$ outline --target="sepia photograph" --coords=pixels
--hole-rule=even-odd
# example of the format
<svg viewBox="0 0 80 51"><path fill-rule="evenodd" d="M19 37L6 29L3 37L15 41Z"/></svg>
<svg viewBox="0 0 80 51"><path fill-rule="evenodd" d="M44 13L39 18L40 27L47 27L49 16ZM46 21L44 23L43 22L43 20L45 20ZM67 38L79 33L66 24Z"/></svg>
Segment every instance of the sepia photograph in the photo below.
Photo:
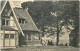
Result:
<svg viewBox="0 0 80 51"><path fill-rule="evenodd" d="M79 21L79 1L77 0L71 0L73 1L69 0L0 0L0 51L79 51L80 49L80 38Z"/></svg>

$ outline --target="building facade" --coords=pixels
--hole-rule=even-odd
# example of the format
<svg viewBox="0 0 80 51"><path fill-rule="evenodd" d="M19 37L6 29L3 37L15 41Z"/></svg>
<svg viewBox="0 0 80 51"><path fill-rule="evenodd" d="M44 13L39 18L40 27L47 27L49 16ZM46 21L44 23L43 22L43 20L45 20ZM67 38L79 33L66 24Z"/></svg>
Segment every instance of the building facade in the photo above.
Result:
<svg viewBox="0 0 80 51"><path fill-rule="evenodd" d="M19 8L11 6L13 5L12 1L4 1L6 2L2 1L0 2L2 2L1 5L1 12L0 10L1 18L1 34L0 32L1 36L1 47L3 48L8 47L12 48L11 47L23 46L24 44L25 46L29 45L33 45L40 44L40 36L41 36L39 31L37 27L33 21L30 15L29 14L27 9L20 8L18 7Z"/></svg>

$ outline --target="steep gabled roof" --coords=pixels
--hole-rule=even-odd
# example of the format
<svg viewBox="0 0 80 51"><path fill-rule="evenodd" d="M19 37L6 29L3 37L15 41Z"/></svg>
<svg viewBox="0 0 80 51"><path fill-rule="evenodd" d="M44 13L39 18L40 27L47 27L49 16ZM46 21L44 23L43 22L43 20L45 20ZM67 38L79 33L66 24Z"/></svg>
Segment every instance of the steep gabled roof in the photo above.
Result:
<svg viewBox="0 0 80 51"><path fill-rule="evenodd" d="M0 14L1 14L7 2L8 1L0 1L1 6L0 10Z"/></svg>
<svg viewBox="0 0 80 51"><path fill-rule="evenodd" d="M31 17L26 9L18 8L14 8L14 12L15 12L17 18L21 18L26 20L28 22L25 24L20 24L20 25L22 29L23 30L36 31L38 31L38 29L34 22L33 21Z"/></svg>
<svg viewBox="0 0 80 51"><path fill-rule="evenodd" d="M11 5L13 5L12 1L8 1L3 3L6 3L4 4L3 5L3 6L0 12L0 15L2 13L4 9L7 2L8 4L9 2L13 15L15 16L13 17L18 28L19 31L20 29L20 31L24 37L24 34L22 30L34 31L38 31L38 28L37 27L30 16L27 10L20 8L15 8ZM26 20L28 22L25 24L19 24L18 19L18 18L22 18Z"/></svg>
<svg viewBox="0 0 80 51"><path fill-rule="evenodd" d="M1 15L3 11L7 5L5 4L9 4L9 6L11 9L14 16L13 15L14 21L15 22L19 32L21 32L24 37L24 34L22 30L16 17L15 13L13 9L13 2L11 1L6 1L4 5L3 3L3 6L1 10L0 9L0 13Z"/></svg>

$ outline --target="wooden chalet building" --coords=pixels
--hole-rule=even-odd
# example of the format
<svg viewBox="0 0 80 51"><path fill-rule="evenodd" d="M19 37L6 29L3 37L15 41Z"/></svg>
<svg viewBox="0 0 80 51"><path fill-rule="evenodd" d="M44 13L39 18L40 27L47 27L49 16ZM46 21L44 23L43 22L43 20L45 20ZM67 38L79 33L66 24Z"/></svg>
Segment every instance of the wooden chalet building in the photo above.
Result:
<svg viewBox="0 0 80 51"><path fill-rule="evenodd" d="M27 45L31 45L40 44L40 36L41 36L37 27L33 21L30 15L29 14L27 9L17 8L18 7L13 7L13 3L15 2L9 1L1 1L1 8L0 12L1 18L1 28L0 26L1 30L0 32L2 33L0 33L1 39L1 48L11 48L19 46ZM16 1L17 3L19 2L17 1Z"/></svg>

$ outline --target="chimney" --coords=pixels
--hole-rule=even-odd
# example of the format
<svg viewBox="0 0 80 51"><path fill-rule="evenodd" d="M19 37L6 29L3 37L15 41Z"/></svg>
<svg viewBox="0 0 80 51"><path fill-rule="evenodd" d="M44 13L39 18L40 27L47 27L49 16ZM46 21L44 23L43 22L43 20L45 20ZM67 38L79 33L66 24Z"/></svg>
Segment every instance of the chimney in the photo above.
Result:
<svg viewBox="0 0 80 51"><path fill-rule="evenodd" d="M21 1L13 1L14 5L14 7L22 8L21 7Z"/></svg>
<svg viewBox="0 0 80 51"><path fill-rule="evenodd" d="M28 8L25 8L26 11L28 11Z"/></svg>

